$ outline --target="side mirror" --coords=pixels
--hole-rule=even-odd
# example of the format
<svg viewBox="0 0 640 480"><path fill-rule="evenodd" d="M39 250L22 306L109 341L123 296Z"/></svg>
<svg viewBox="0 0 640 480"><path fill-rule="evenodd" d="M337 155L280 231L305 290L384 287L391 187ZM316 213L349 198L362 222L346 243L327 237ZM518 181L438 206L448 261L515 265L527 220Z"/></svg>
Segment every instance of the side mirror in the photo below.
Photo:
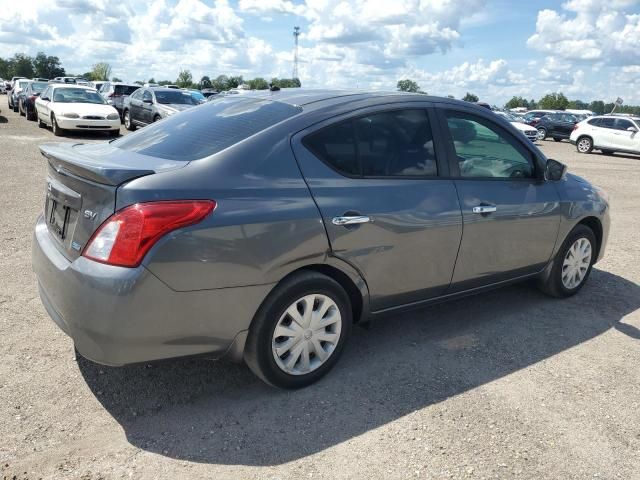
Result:
<svg viewBox="0 0 640 480"><path fill-rule="evenodd" d="M638 131L639 130L635 127L631 126L632 127L628 127L627 130L628 132L637 133Z"/></svg>
<svg viewBox="0 0 640 480"><path fill-rule="evenodd" d="M49 101L50 100L49 98L45 96L41 96L41 98L40 96L41 100L45 101Z"/></svg>
<svg viewBox="0 0 640 480"><path fill-rule="evenodd" d="M551 181L558 181L562 179L566 174L567 170L567 166L553 159L548 159L545 169L545 179Z"/></svg>
<svg viewBox="0 0 640 480"><path fill-rule="evenodd" d="M151 104L153 103L152 99L148 98L145 98L141 101L143 101L143 103L147 104Z"/></svg>

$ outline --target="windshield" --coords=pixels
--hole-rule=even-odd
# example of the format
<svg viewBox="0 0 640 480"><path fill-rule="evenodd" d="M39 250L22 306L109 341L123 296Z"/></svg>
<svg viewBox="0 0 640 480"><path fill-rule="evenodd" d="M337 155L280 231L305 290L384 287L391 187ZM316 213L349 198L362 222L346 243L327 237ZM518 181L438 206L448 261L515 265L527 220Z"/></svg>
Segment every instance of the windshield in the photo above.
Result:
<svg viewBox="0 0 640 480"><path fill-rule="evenodd" d="M39 93L43 92L46 87L47 89L48 83L46 82L33 82L31 86L33 92L35 93Z"/></svg>
<svg viewBox="0 0 640 480"><path fill-rule="evenodd" d="M206 102L206 99L204 95L200 92L196 91L192 91L191 94L192 97L195 102L199 104L199 103L203 103Z"/></svg>
<svg viewBox="0 0 640 480"><path fill-rule="evenodd" d="M92 90L81 88L59 88L54 90L53 97L53 101L59 103L79 103L100 104L104 104L106 103L103 97L96 92Z"/></svg>
<svg viewBox="0 0 640 480"><path fill-rule="evenodd" d="M191 92L185 91L154 91L157 102L161 104L178 104L197 105L199 102L192 98Z"/></svg>

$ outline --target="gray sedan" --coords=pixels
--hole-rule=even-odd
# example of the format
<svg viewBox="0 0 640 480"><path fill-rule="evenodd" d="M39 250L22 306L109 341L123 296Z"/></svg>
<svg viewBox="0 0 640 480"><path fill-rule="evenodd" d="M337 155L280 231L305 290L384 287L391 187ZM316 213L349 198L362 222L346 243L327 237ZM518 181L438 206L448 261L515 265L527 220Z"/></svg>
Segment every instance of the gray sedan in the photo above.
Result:
<svg viewBox="0 0 640 480"><path fill-rule="evenodd" d="M465 102L414 94L319 91L295 89L223 97L180 113L108 144L47 144L40 147L48 163L45 210L36 223L33 246L33 262L43 303L52 318L73 339L80 354L102 364L117 365L197 354L243 360L265 382L283 388L301 388L319 379L336 363L354 323L532 278L544 292L559 298L576 294L587 281L593 264L603 256L609 229L609 208L606 194L585 180L567 173L564 164L547 158L513 126L490 111Z"/></svg>

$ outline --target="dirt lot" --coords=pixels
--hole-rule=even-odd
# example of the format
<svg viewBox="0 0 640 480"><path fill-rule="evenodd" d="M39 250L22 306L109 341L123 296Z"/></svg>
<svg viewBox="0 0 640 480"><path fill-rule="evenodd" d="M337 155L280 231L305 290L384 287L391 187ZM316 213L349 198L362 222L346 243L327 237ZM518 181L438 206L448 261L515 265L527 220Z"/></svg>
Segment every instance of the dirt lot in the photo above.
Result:
<svg viewBox="0 0 640 480"><path fill-rule="evenodd" d="M0 95L0 240L0 330L2 334L0 372L0 476L9 479L96 479L381 478L526 478L531 479L640 478L640 191L640 156L578 155L569 143L542 142L542 150L607 190L611 197L613 222L608 251L580 295L568 300L551 300L525 284L391 318L368 330L357 328L338 367L320 383L299 392L276 391L261 384L244 366L200 360L186 360L117 369L98 366L74 356L72 343L49 319L40 303L30 265L31 230L43 203L45 167L36 145L55 139L51 133L7 110L5 97ZM97 137L86 135L66 141L94 141Z"/></svg>

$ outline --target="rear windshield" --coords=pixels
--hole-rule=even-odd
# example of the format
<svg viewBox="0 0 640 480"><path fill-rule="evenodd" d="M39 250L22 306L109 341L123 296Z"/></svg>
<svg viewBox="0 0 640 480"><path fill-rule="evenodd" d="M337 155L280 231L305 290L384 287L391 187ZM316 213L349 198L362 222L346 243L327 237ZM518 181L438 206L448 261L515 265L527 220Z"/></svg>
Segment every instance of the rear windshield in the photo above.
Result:
<svg viewBox="0 0 640 480"><path fill-rule="evenodd" d="M48 83L44 82L34 82L31 87L32 87L33 92L38 93L39 93L43 92L46 87L47 89Z"/></svg>
<svg viewBox="0 0 640 480"><path fill-rule="evenodd" d="M115 85L114 88L114 92L117 94L126 95L130 95L139 88L141 87L137 85L132 86L126 85Z"/></svg>
<svg viewBox="0 0 640 480"><path fill-rule="evenodd" d="M140 154L178 161L192 161L210 156L302 111L302 108L278 102L249 98L234 98L224 97L195 108L187 110L112 142L113 146Z"/></svg>

